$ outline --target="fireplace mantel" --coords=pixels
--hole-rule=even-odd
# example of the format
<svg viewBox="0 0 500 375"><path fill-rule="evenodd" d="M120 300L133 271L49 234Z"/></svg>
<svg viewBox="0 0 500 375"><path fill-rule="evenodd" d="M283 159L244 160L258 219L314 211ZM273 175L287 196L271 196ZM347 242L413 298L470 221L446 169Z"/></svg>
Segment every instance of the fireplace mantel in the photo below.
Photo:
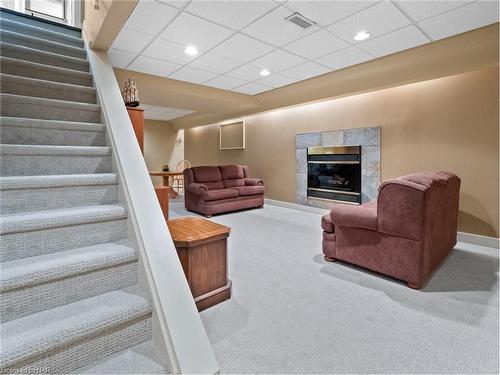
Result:
<svg viewBox="0 0 500 375"><path fill-rule="evenodd" d="M323 208L329 208L336 203L312 198L307 196L307 148L319 146L327 147L344 146L361 146L362 157L361 160L361 201L364 203L377 198L378 186L380 182L380 137L381 127L377 126L373 127L368 127L304 133L300 133L296 134L296 203Z"/></svg>

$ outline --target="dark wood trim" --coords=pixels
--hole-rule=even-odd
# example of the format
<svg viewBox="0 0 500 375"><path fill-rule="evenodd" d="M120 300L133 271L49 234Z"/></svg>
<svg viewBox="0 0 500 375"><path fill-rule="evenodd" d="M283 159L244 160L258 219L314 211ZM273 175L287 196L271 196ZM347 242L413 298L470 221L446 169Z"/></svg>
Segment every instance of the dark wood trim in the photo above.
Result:
<svg viewBox="0 0 500 375"><path fill-rule="evenodd" d="M197 297L194 299L199 312L202 311L214 305L224 301L230 299L232 290L232 281L228 280L227 284L224 286Z"/></svg>

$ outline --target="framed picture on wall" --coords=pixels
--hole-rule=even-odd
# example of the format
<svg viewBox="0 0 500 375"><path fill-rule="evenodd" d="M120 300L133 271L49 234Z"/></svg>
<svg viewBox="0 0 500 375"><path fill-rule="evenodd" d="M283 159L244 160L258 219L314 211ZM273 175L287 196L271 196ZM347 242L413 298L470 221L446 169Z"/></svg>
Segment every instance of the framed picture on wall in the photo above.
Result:
<svg viewBox="0 0 500 375"><path fill-rule="evenodd" d="M219 136L220 150L232 150L245 149L245 125L243 120L238 122L219 125Z"/></svg>

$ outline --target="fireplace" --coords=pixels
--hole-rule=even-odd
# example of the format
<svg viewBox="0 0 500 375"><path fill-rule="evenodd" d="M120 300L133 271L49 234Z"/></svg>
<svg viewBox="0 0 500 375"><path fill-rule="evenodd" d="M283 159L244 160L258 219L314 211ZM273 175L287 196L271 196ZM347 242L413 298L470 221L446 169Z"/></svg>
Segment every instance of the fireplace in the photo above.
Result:
<svg viewBox="0 0 500 375"><path fill-rule="evenodd" d="M361 204L361 146L343 146L341 147L308 147L307 152L307 196L308 198L353 204Z"/></svg>

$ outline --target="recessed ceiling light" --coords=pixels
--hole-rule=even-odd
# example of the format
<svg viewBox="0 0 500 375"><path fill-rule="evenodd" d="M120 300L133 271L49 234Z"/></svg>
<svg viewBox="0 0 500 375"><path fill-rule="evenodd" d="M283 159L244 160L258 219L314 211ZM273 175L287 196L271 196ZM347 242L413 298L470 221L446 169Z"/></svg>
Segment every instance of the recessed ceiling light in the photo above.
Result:
<svg viewBox="0 0 500 375"><path fill-rule="evenodd" d="M188 55L193 56L198 54L198 50L195 46L191 45L188 45L185 49L185 53Z"/></svg>
<svg viewBox="0 0 500 375"><path fill-rule="evenodd" d="M265 69L264 69L262 70L261 70L259 74L262 76L266 76L270 75L270 74L269 70Z"/></svg>
<svg viewBox="0 0 500 375"><path fill-rule="evenodd" d="M359 41L365 40L366 39L370 37L370 33L369 33L365 31L360 31L354 36L354 40Z"/></svg>

